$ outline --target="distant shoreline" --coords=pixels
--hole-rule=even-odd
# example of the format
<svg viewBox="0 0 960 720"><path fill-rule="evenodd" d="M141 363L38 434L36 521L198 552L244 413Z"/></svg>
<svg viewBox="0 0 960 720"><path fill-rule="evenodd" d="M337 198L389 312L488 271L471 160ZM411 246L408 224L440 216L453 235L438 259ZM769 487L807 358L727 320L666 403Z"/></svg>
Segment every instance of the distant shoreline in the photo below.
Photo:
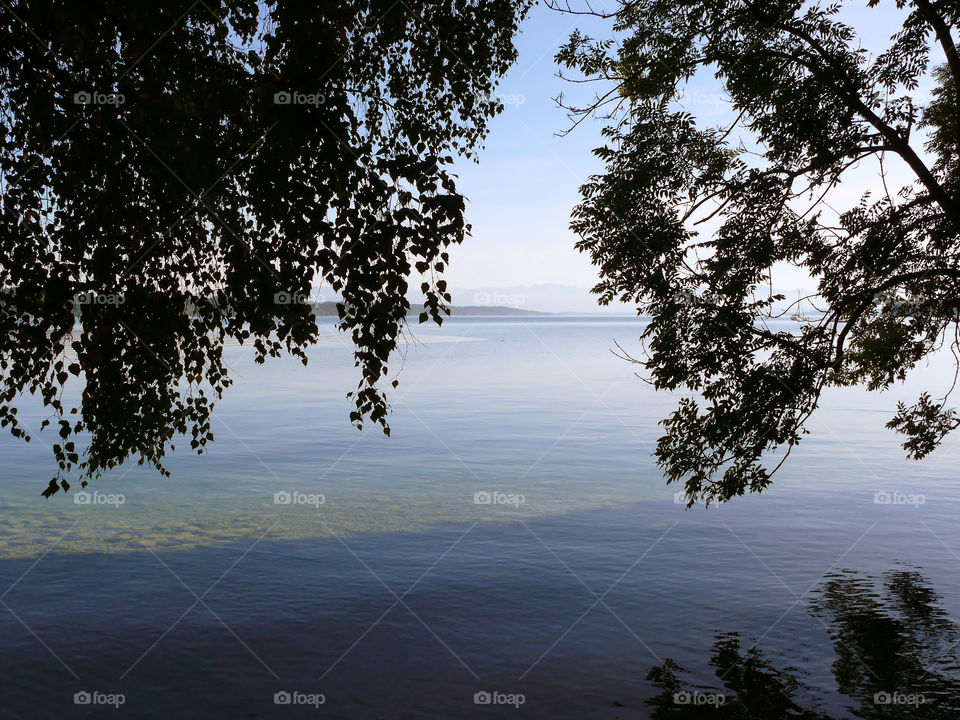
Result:
<svg viewBox="0 0 960 720"><path fill-rule="evenodd" d="M543 312L503 306L451 306L450 311L451 316L545 316L554 315L554 313ZM331 302L313 303L314 314L319 317L338 317L337 302ZM408 312L407 317L417 316L425 310L423 304L417 303L412 303Z"/></svg>

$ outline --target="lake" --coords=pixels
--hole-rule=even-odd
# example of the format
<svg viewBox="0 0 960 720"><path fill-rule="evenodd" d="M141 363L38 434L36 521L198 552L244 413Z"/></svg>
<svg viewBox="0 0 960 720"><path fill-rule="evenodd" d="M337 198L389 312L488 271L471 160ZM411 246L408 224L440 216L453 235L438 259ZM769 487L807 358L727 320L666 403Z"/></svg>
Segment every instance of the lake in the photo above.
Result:
<svg viewBox="0 0 960 720"><path fill-rule="evenodd" d="M471 718L484 716L602 718L719 717L740 701L749 717L958 717L960 582L956 436L921 464L904 459L897 436L884 428L898 400L913 402L922 390L945 391L953 374L950 357L938 357L891 391L830 390L809 426L811 431L764 494L687 510L663 480L651 457L662 419L677 400L636 378L635 367L611 354L615 342L637 351L642 318L550 317L458 318L412 329L392 397L391 435L349 426L347 393L357 384L349 346L326 317L308 368L290 359L255 365L250 348L231 346L224 354L237 382L215 409L212 450L198 458L184 445L169 457L170 479L132 463L105 476L81 496L39 497L55 468L42 435L30 444L0 436L2 532L0 539L0 641L2 648L0 718L183 717ZM25 424L38 428L42 412L23 409Z"/></svg>

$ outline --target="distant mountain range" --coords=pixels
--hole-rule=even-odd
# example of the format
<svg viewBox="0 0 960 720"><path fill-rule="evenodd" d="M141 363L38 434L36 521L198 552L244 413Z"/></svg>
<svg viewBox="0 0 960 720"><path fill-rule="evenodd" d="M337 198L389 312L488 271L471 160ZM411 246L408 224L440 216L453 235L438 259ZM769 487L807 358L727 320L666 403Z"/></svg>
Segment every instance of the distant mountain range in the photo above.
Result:
<svg viewBox="0 0 960 720"><path fill-rule="evenodd" d="M617 302L604 306L597 305L597 297L586 288L559 284L535 284L537 285L480 288L450 288L453 316L502 316L573 315L616 315L636 317L636 306ZM773 293L782 295L783 299L773 303L772 314L789 318L797 309L797 298L804 298L801 313L813 317L821 315L826 305L815 293L805 290L774 288ZM286 302L309 302L317 316L337 316L336 305L341 299L324 288L313 288L309 296L288 296ZM411 304L410 315L418 315L423 311L423 294L413 293L407 297ZM103 304L114 301L123 302L122 295L107 295L93 293L94 299L85 302ZM187 300L186 310L189 315L194 312L193 303ZM770 292L760 287L756 294L758 299ZM0 295L12 293L9 289L0 288ZM77 300L78 309L85 301Z"/></svg>
<svg viewBox="0 0 960 720"><path fill-rule="evenodd" d="M498 306L451 306L451 316L455 317L472 316L537 316L550 315L551 313L542 312L510 307ZM314 312L318 316L337 316L336 302L313 303ZM424 309L423 303L411 303L409 316L418 316Z"/></svg>
<svg viewBox="0 0 960 720"><path fill-rule="evenodd" d="M454 305L513 308L557 314L604 314L637 315L633 306L617 303L607 306L598 305L596 296L590 293L588 288L552 283L542 284L472 288L454 286L449 289ZM423 297L411 294L411 301L420 301Z"/></svg>

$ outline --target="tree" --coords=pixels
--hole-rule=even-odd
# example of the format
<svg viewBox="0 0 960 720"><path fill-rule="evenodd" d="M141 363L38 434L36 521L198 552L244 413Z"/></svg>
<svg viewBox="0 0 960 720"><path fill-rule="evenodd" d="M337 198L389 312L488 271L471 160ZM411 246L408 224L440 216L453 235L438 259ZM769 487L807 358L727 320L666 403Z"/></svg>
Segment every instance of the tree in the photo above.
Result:
<svg viewBox="0 0 960 720"><path fill-rule="evenodd" d="M586 183L571 225L600 271L599 301L624 300L651 317L638 358L657 388L686 393L664 424L655 454L669 482L685 482L688 500L724 501L748 491L761 491L801 438L825 387L864 384L872 391L888 387L944 344L956 352L960 274L958 149L960 145L960 59L953 37L960 15L956 2L896 0L902 23L883 53L870 56L841 15L850 3L809 3L798 0L627 0L612 14L616 35L596 41L576 31L558 54L558 61L579 80L605 83L590 103L579 106L559 98L577 124L590 115L606 118L605 145L596 151L606 169ZM888 426L906 436L904 447L911 458L925 457L958 423L958 414L947 406L949 391L939 400L924 393L914 406L900 405ZM785 297L773 293L772 277L779 263L802 268L813 280L822 317L793 331L768 324ZM715 126L697 120L679 100L691 81L712 74L721 85L731 121ZM835 189L869 164L878 172L859 203L833 216ZM892 185L895 166L902 167L903 187ZM922 90L933 87L933 101L922 103ZM878 0L870 0L860 13L873 14Z"/></svg>
<svg viewBox="0 0 960 720"><path fill-rule="evenodd" d="M228 338L254 346L258 363L287 352L305 361L319 330L308 302L317 281L341 295L339 328L351 335L361 376L350 419L360 427L366 418L389 431L382 381L409 308L405 296L412 276L421 275L426 308L419 320L440 322L450 300L442 274L448 261L446 249L470 232L450 165L457 154L470 157L486 133L487 122L502 106L494 95L496 81L515 59L514 36L529 3L524 0L425 0L412 4L387 0L305 3L214 2L82 3L51 1L5 3L0 13L0 288L0 424L28 442L33 433L16 415L26 392L39 394L61 439L52 447L60 470L43 494L69 489L68 472L86 481L132 457L158 467L179 433L200 453L210 439L212 406L231 382L221 354ZM83 379L82 398L75 408L63 402L63 386L73 375Z"/></svg>

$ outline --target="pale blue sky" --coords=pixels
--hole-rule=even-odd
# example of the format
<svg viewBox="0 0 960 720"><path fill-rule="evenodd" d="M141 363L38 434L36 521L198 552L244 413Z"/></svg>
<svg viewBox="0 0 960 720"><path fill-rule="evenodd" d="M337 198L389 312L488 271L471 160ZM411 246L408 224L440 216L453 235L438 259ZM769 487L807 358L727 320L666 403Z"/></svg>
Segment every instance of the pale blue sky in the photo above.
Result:
<svg viewBox="0 0 960 720"><path fill-rule="evenodd" d="M572 88L556 77L555 53L574 28L592 19L565 15L537 6L530 12L518 42L520 59L501 83L499 94L507 100L523 98L522 104L506 104L503 113L493 121L485 150L481 153L479 165L460 163L460 189L468 198L468 219L474 226L473 236L451 252L452 261L447 278L451 286L470 288L555 283L589 287L597 278L588 258L573 249L575 238L568 228L570 211L579 198L578 188L590 174L602 168L590 151L600 143L599 123L585 124L564 139L555 136L570 123L551 98ZM603 23L593 22L594 28L603 33Z"/></svg>
<svg viewBox="0 0 960 720"><path fill-rule="evenodd" d="M563 139L556 135L570 123L552 99L561 91L568 95L588 92L584 86L574 86L556 77L555 52L576 26L600 37L610 36L609 22L587 17L562 14L538 5L531 11L518 42L519 60L501 83L500 94L508 100L524 99L522 103L507 104L503 113L493 121L486 148L480 155L480 164L460 163L460 189L468 198L468 218L474 227L473 236L452 251L447 279L452 288L496 288L553 283L589 288L598 278L589 258L573 250L576 239L568 228L570 211L579 199L578 187L602 166L590 151L600 143L601 122L586 122ZM847 2L842 17L860 30L866 47L874 52L886 45L889 35L901 25L893 0L883 2L879 8L868 9L865 1ZM723 90L711 76L695 78L688 93L689 109L706 122L719 123L725 119L725 104L714 101ZM875 167L863 167L855 182L841 189L835 198L841 210L856 202L864 188L876 183ZM774 282L783 289L812 286L809 278L797 270L785 268ZM455 302L465 304L470 298L455 298Z"/></svg>

